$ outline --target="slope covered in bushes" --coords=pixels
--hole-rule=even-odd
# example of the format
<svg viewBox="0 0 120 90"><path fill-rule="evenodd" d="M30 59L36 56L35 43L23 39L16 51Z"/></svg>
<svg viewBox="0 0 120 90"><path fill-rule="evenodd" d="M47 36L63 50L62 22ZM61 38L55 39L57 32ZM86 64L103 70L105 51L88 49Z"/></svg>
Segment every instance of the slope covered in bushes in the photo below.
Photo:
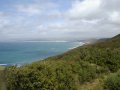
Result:
<svg viewBox="0 0 120 90"><path fill-rule="evenodd" d="M111 75L105 80L104 84L104 88L110 90L120 90L120 71L118 71L118 72Z"/></svg>
<svg viewBox="0 0 120 90"><path fill-rule="evenodd" d="M79 90L81 86L88 82L92 82L95 79L101 76L111 72L115 72L119 70L120 68L120 35L117 36L110 39L105 40L102 42L97 42L94 44L85 45L74 49L67 52L63 54L45 59L45 60L32 63L33 64L26 65L19 67L14 66L10 67L9 67L5 70L6 80L6 85L8 90Z"/></svg>

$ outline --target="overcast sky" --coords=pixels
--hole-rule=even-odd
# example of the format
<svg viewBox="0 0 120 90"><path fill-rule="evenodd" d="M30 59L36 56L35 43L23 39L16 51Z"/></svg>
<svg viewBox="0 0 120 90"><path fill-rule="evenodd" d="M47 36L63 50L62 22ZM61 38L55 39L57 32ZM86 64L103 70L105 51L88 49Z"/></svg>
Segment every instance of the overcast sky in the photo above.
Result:
<svg viewBox="0 0 120 90"><path fill-rule="evenodd" d="M0 0L0 41L22 40L78 40L90 38L102 38L111 37L120 33L120 0Z"/></svg>

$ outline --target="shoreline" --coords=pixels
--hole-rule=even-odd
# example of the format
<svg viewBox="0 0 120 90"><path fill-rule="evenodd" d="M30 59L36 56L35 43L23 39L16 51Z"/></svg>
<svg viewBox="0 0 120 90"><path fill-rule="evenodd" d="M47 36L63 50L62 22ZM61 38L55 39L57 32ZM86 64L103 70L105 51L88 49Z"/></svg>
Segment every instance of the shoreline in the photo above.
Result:
<svg viewBox="0 0 120 90"><path fill-rule="evenodd" d="M47 58L49 57L46 57L46 58L42 58L38 60L35 60L31 62L25 62L13 63L3 64L5 63L0 64L0 67L15 66L19 67L26 64L30 64L37 61L43 60ZM64 53L68 51L76 48L82 46L86 44L85 42L73 42L76 43L73 47L69 48L68 49L67 51L63 52ZM57 55L52 55L55 56ZM53 56L48 56L51 57ZM61 53L61 54L62 54L63 53ZM59 54L58 53L58 55L59 55Z"/></svg>

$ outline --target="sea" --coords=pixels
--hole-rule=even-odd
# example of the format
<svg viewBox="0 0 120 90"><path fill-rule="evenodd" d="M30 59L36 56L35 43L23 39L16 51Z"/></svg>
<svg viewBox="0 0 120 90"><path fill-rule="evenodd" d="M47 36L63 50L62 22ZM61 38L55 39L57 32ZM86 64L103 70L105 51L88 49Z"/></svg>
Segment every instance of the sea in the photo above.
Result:
<svg viewBox="0 0 120 90"><path fill-rule="evenodd" d="M31 63L35 61L42 60L48 57L58 55L63 53L73 48L83 45L85 43L79 42L0 42L0 65L6 66L7 65L19 65Z"/></svg>

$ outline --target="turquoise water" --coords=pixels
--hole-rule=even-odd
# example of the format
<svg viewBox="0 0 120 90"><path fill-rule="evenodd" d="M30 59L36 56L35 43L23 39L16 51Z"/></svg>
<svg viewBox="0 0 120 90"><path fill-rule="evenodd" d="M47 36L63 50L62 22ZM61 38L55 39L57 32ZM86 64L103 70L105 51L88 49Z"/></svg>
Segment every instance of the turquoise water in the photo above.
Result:
<svg viewBox="0 0 120 90"><path fill-rule="evenodd" d="M52 56L60 54L70 49L71 48L78 46L76 45L81 45L77 42L8 42L10 43L6 42L8 43L0 43L0 65L7 65L20 64L31 63L31 62L46 58L50 56Z"/></svg>

